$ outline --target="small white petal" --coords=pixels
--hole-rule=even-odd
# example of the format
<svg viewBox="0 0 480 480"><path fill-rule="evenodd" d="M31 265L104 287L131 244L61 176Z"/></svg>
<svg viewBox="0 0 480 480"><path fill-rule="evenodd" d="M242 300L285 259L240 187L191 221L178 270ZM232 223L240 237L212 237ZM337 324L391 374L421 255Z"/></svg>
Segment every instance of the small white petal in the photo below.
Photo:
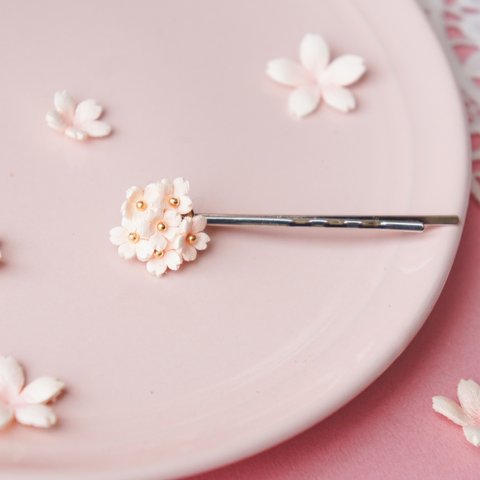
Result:
<svg viewBox="0 0 480 480"><path fill-rule="evenodd" d="M80 128L82 128L83 123L89 121L97 120L102 112L102 107L95 102L97 101L90 99L83 101L79 103L75 110L74 119L75 124Z"/></svg>
<svg viewBox="0 0 480 480"><path fill-rule="evenodd" d="M167 270L167 266L165 262L159 259L155 259L148 262L147 261L146 267L148 272L158 277L162 276L166 271Z"/></svg>
<svg viewBox="0 0 480 480"><path fill-rule="evenodd" d="M126 191L126 197L129 201L134 194L140 193L141 195L142 190L140 187L136 186L130 186Z"/></svg>
<svg viewBox="0 0 480 480"><path fill-rule="evenodd" d="M144 197L149 207L155 206L160 208L160 203L162 199L164 192L164 186L159 182L157 183L153 183L146 186L144 190Z"/></svg>
<svg viewBox="0 0 480 480"><path fill-rule="evenodd" d="M111 126L106 123L102 121L94 120L96 121L88 121L82 124L82 129L91 137L95 138L107 136L111 133Z"/></svg>
<svg viewBox="0 0 480 480"><path fill-rule="evenodd" d="M67 91L63 90L65 91L56 92L54 96L54 104L56 111L66 116L70 121L73 120L74 113L75 109L75 102L71 95Z"/></svg>
<svg viewBox="0 0 480 480"><path fill-rule="evenodd" d="M62 116L57 112L53 110L49 111L46 115L46 119L47 125L51 128L55 130L63 133L66 129L67 125Z"/></svg>
<svg viewBox="0 0 480 480"><path fill-rule="evenodd" d="M110 230L110 239L111 243L117 246L121 245L127 242L128 240L128 232L125 228L121 227L115 227Z"/></svg>
<svg viewBox="0 0 480 480"><path fill-rule="evenodd" d="M130 242L128 242L123 244L118 247L118 252L119 256L127 260L129 260L136 256L136 252L135 245Z"/></svg>
<svg viewBox="0 0 480 480"><path fill-rule="evenodd" d="M461 379L458 385L457 392L458 398L463 409L467 415L474 419L480 419L480 386L476 382L471 379L467 380Z"/></svg>
<svg viewBox="0 0 480 480"><path fill-rule="evenodd" d="M480 445L480 426L464 426L463 429L465 436L469 442L475 446L475 447L479 447Z"/></svg>
<svg viewBox="0 0 480 480"><path fill-rule="evenodd" d="M315 75L316 75L325 69L328 64L330 57L329 48L323 37L317 34L306 34L302 40L300 47L300 56L301 62L305 69Z"/></svg>
<svg viewBox="0 0 480 480"><path fill-rule="evenodd" d="M4 428L6 426L10 423L13 418L13 411L11 407L0 402L0 429Z"/></svg>
<svg viewBox="0 0 480 480"><path fill-rule="evenodd" d="M169 269L174 270L178 270L182 262L182 259L180 255L175 250L171 250L166 252L164 260Z"/></svg>
<svg viewBox="0 0 480 480"><path fill-rule="evenodd" d="M65 131L65 135L69 137L70 138L80 141L86 140L89 136L83 131L73 127L68 127Z"/></svg>
<svg viewBox="0 0 480 480"><path fill-rule="evenodd" d="M161 251L165 250L168 244L168 242L166 238L161 234L157 233L150 238L149 242L153 250Z"/></svg>
<svg viewBox="0 0 480 480"><path fill-rule="evenodd" d="M324 90L323 94L325 102L330 106L342 112L346 113L352 111L356 106L356 101L354 96L348 89L338 86L331 85L323 89Z"/></svg>
<svg viewBox="0 0 480 480"><path fill-rule="evenodd" d="M271 79L283 85L295 87L305 84L308 80L308 76L302 66L290 59L280 58L271 61L267 64L266 73Z"/></svg>
<svg viewBox="0 0 480 480"><path fill-rule="evenodd" d="M196 215L192 220L192 230L191 230L193 234L196 234L205 230L207 223L206 219L204 216L200 215Z"/></svg>
<svg viewBox="0 0 480 480"><path fill-rule="evenodd" d="M432 406L434 410L438 413L442 414L450 420L458 425L463 426L467 425L468 419L461 407L454 401L446 397L442 396L436 396L432 398Z"/></svg>
<svg viewBox="0 0 480 480"><path fill-rule="evenodd" d="M319 76L319 79L322 83L331 84L342 86L347 86L352 84L359 80L363 76L366 71L366 66L363 58L355 55L344 55L335 59L327 68L324 73Z"/></svg>
<svg viewBox="0 0 480 480"><path fill-rule="evenodd" d="M29 405L15 408L15 417L18 422L24 425L44 428L48 428L55 424L57 420L56 416L51 408L43 404Z"/></svg>
<svg viewBox="0 0 480 480"><path fill-rule="evenodd" d="M193 261L196 259L197 255L197 250L192 246L186 243L185 243L182 249L182 255L184 260L187 261Z"/></svg>
<svg viewBox="0 0 480 480"><path fill-rule="evenodd" d="M52 377L40 377L26 386L21 393L21 398L28 403L33 404L48 402L58 395L64 387L64 383Z"/></svg>
<svg viewBox="0 0 480 480"><path fill-rule="evenodd" d="M190 197L186 196L179 196L180 204L177 209L179 213L183 214L187 214L188 213L192 210L193 204L193 203Z"/></svg>
<svg viewBox="0 0 480 480"><path fill-rule="evenodd" d="M5 357L0 357L0 386L6 389L11 392L19 393L24 384L24 375L23 370L19 363L11 356Z"/></svg>
<svg viewBox="0 0 480 480"><path fill-rule="evenodd" d="M176 210L175 210L170 209L165 211L164 216L163 218L167 225L171 227L177 227L180 225L181 221L181 217Z"/></svg>
<svg viewBox="0 0 480 480"><path fill-rule="evenodd" d="M315 87L299 87L290 94L288 104L288 111L294 116L298 118L304 117L315 111L318 106L321 96L320 89Z"/></svg>
<svg viewBox="0 0 480 480"><path fill-rule="evenodd" d="M136 255L139 261L145 262L148 261L151 257L153 253L154 249L149 241L144 240L140 240L136 245Z"/></svg>
<svg viewBox="0 0 480 480"><path fill-rule="evenodd" d="M174 195L179 197L188 194L189 190L189 182L183 178L179 177L174 179L173 183L174 187Z"/></svg>
<svg viewBox="0 0 480 480"><path fill-rule="evenodd" d="M197 239L195 243L195 248L198 250L205 250L207 247L208 242L210 241L210 238L207 233L201 232L196 235Z"/></svg>

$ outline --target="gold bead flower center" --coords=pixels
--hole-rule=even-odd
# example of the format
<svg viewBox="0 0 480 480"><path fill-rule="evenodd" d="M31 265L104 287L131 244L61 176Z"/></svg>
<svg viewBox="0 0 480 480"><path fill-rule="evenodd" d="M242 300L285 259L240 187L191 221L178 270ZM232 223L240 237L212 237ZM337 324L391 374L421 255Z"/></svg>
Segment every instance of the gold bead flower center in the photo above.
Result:
<svg viewBox="0 0 480 480"><path fill-rule="evenodd" d="M159 258L163 257L164 253L164 251L156 250L154 250L153 255L158 258Z"/></svg>
<svg viewBox="0 0 480 480"><path fill-rule="evenodd" d="M178 198L172 197L169 200L169 204L174 207L177 207L179 204L180 203Z"/></svg>
<svg viewBox="0 0 480 480"><path fill-rule="evenodd" d="M137 243L140 239L140 237L138 233L134 232L130 233L129 233L128 237L131 242L133 243Z"/></svg>
<svg viewBox="0 0 480 480"><path fill-rule="evenodd" d="M166 224L162 222L159 222L156 227L158 231L162 232L166 230L167 228Z"/></svg>
<svg viewBox="0 0 480 480"><path fill-rule="evenodd" d="M144 200L140 200L136 202L136 208L141 211L142 211L146 210L147 206L146 202L142 201Z"/></svg>
<svg viewBox="0 0 480 480"><path fill-rule="evenodd" d="M192 244L196 242L197 238L194 234L190 234L187 236L187 240L189 244Z"/></svg>

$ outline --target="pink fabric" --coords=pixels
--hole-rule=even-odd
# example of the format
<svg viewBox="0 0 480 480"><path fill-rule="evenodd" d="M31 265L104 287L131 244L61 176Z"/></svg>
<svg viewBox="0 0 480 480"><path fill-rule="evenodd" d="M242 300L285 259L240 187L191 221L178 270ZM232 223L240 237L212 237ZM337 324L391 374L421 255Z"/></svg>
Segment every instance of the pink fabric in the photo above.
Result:
<svg viewBox="0 0 480 480"><path fill-rule="evenodd" d="M255 457L219 470L195 477L196 480L279 480L298 479L307 480L352 479L387 480L444 479L467 480L480 478L480 450L467 443L460 428L432 411L431 397L439 393L456 399L456 386L460 378L472 378L480 382L480 271L480 207L472 198L460 250L445 288L434 310L423 328L401 357L372 385L348 405L320 424L288 442Z"/></svg>

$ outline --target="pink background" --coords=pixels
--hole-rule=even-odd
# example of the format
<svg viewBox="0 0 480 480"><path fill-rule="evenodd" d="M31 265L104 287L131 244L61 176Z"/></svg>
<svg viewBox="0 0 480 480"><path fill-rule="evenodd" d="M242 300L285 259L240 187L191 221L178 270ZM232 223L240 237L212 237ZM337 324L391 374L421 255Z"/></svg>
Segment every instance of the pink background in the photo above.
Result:
<svg viewBox="0 0 480 480"><path fill-rule="evenodd" d="M431 396L441 394L456 398L456 385L460 378L472 378L480 382L479 342L480 334L480 270L477 266L480 261L480 206L472 199L459 252L443 293L424 327L404 353L375 383L349 404L320 424L286 443L257 456L214 472L194 477L198 480L260 479L264 480L311 479L410 479L478 479L480 475L480 450L467 443L460 428L432 411Z"/></svg>

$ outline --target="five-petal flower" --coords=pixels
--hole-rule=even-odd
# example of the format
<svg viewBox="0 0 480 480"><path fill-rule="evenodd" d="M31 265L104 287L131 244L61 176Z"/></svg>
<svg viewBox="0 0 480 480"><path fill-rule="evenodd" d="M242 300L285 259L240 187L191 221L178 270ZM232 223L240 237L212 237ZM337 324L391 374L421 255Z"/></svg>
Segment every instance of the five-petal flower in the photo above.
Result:
<svg viewBox="0 0 480 480"><path fill-rule="evenodd" d="M356 55L342 55L330 62L330 50L324 39L319 34L306 34L303 39L300 46L300 64L293 60L286 58L281 58L273 60L268 63L266 72L269 77L280 84L296 88L289 97L288 106L289 112L297 118L305 117L316 110L322 97L327 104L336 109L343 112L348 112L356 108L356 101L354 96L346 87L358 81L366 71L364 59Z"/></svg>
<svg viewBox="0 0 480 480"><path fill-rule="evenodd" d="M98 120L103 110L101 106L94 100L90 99L82 101L77 105L72 96L66 91L55 92L54 99L54 109L48 112L46 116L46 121L49 127L77 140L84 140L90 137L103 137L109 135L111 131L111 127L105 122Z"/></svg>
<svg viewBox="0 0 480 480"><path fill-rule="evenodd" d="M37 379L24 387L25 380L23 369L14 358L10 356L6 357L2 356L0 359L0 428L5 428L14 418L19 423L26 425L44 428L50 427L56 423L57 418L51 407L45 405L49 402L55 399L64 388L64 384L60 381L52 377L43 376Z"/></svg>
<svg viewBox="0 0 480 480"><path fill-rule="evenodd" d="M197 256L197 250L205 250L210 239L210 237L203 231L206 227L206 217L199 215L192 217L186 217L182 220L182 224L180 226L180 230L185 240L182 249L182 255L184 260L189 261L195 260Z"/></svg>
<svg viewBox="0 0 480 480"><path fill-rule="evenodd" d="M474 381L461 379L457 388L457 394L460 404L444 396L436 396L432 398L433 405L433 409L463 428L466 439L475 446L480 446L480 386Z"/></svg>
<svg viewBox="0 0 480 480"><path fill-rule="evenodd" d="M167 269L174 270L174 271L178 270L182 262L182 258L180 252L183 239L179 237L172 241L168 241L166 237L159 233L153 235L149 241L153 250L151 257L146 266L148 272L158 277L159 277L165 273Z"/></svg>
<svg viewBox="0 0 480 480"><path fill-rule="evenodd" d="M143 262L147 261L151 256L153 252L153 249L148 241L149 233L149 225L148 221L134 220L123 217L121 227L115 227L110 230L110 242L118 247L118 255L127 260L137 257L137 259Z"/></svg>

